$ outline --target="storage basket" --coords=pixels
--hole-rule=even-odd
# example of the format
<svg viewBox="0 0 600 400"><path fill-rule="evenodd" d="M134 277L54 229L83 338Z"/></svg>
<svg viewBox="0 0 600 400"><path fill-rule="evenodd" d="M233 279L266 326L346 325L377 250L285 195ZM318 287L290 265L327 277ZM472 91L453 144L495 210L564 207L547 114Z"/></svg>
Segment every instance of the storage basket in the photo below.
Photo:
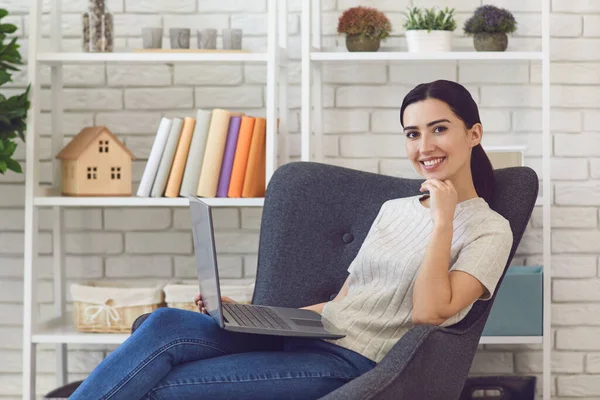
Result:
<svg viewBox="0 0 600 400"><path fill-rule="evenodd" d="M173 282L175 283L168 284L164 287L165 299L167 307L176 308L200 312L194 303L194 298L199 292L199 288L198 284L187 284L183 282ZM250 285L221 285L221 295L229 297L238 302L244 304L249 304L251 301L254 285L254 283Z"/></svg>
<svg viewBox="0 0 600 400"><path fill-rule="evenodd" d="M145 287L110 282L85 282L72 284L70 288L74 307L74 321L76 329L81 332L124 333L131 333L131 327L136 318L143 314L151 312L160 307L164 306L164 299L163 284L152 287Z"/></svg>

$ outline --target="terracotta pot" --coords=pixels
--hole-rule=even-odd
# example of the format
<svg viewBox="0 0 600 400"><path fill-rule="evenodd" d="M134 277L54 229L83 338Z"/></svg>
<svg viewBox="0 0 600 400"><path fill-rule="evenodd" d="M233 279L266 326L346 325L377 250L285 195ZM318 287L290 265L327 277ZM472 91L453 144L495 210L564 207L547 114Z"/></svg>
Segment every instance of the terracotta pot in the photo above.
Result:
<svg viewBox="0 0 600 400"><path fill-rule="evenodd" d="M507 47L508 43L508 39L507 34L502 32L496 33L476 33L474 36L474 46L477 51L505 51Z"/></svg>
<svg viewBox="0 0 600 400"><path fill-rule="evenodd" d="M351 52L375 52L379 50L380 44L380 39L372 39L366 36L362 35L346 35L346 45L347 49Z"/></svg>

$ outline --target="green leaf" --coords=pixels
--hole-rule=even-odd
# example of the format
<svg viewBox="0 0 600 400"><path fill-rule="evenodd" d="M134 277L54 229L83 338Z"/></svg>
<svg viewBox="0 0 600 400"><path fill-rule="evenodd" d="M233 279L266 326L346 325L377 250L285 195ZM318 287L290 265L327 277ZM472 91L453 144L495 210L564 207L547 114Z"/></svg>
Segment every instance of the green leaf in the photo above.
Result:
<svg viewBox="0 0 600 400"><path fill-rule="evenodd" d="M13 33L17 30L17 26L16 26L12 24L0 24L0 32L11 34Z"/></svg>
<svg viewBox="0 0 600 400"><path fill-rule="evenodd" d="M22 170L20 165L16 160L10 159L6 161L7 168L17 173L22 173Z"/></svg>
<svg viewBox="0 0 600 400"><path fill-rule="evenodd" d="M8 15L8 11L5 9L0 9L0 19L6 17Z"/></svg>
<svg viewBox="0 0 600 400"><path fill-rule="evenodd" d="M7 168L7 162L1 159L0 160L0 173L4 174L6 172Z"/></svg>

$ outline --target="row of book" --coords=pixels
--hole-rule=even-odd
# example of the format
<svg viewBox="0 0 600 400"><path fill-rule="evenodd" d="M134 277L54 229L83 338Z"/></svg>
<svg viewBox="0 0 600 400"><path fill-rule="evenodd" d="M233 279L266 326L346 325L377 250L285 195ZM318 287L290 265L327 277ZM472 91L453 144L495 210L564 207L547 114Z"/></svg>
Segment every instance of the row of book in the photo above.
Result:
<svg viewBox="0 0 600 400"><path fill-rule="evenodd" d="M199 109L195 118L190 117L180 118L162 118L137 192L138 197L174 197L194 195L207 198L216 197L245 198L264 197L266 188L265 184L266 162L266 119L224 109Z"/></svg>

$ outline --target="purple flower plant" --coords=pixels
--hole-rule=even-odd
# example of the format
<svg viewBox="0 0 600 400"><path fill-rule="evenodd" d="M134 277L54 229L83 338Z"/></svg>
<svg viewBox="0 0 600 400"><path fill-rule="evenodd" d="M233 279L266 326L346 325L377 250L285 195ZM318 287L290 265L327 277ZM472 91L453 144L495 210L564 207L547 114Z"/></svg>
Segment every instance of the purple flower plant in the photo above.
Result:
<svg viewBox="0 0 600 400"><path fill-rule="evenodd" d="M477 8L474 13L464 24L464 32L468 34L484 33L511 33L515 31L517 23L513 15L505 9L490 5L485 5Z"/></svg>

